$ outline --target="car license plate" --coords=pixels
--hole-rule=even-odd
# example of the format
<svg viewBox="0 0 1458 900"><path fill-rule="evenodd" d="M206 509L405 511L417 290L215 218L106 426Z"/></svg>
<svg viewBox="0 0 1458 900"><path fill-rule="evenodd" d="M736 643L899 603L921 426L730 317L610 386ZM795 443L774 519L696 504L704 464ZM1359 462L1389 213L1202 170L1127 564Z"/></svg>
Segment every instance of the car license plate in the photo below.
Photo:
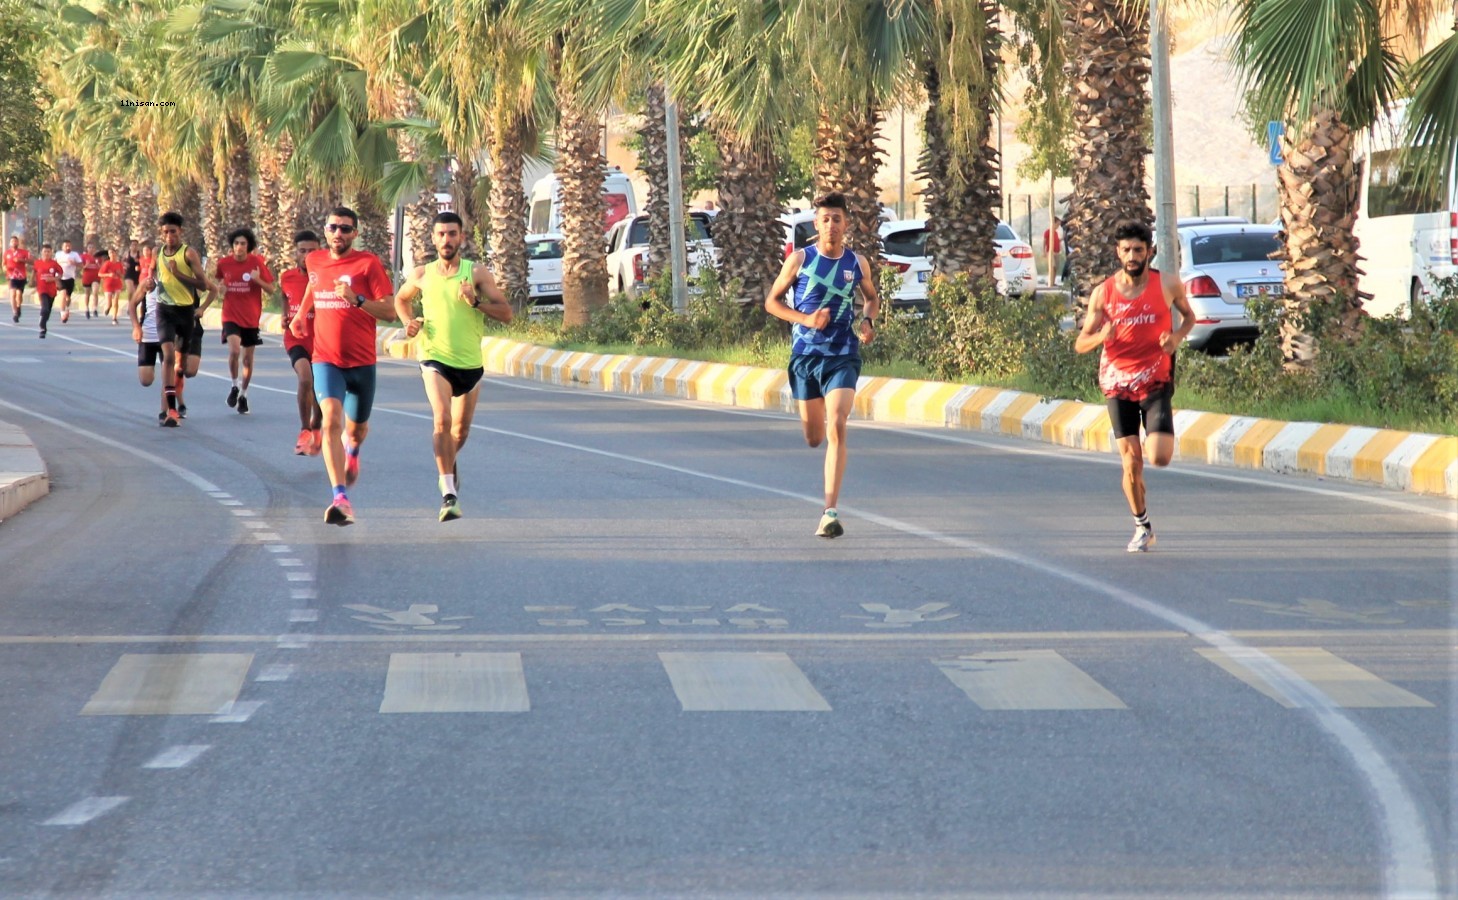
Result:
<svg viewBox="0 0 1458 900"><path fill-rule="evenodd" d="M917 273L917 279L918 283L926 283L929 273L926 269Z"/></svg>
<svg viewBox="0 0 1458 900"><path fill-rule="evenodd" d="M1284 282L1269 282L1267 283L1243 284L1236 285L1236 297L1243 299L1263 296L1278 297L1284 296Z"/></svg>
<svg viewBox="0 0 1458 900"><path fill-rule="evenodd" d="M534 291L539 294L554 293L562 291L561 283L540 283L533 286Z"/></svg>

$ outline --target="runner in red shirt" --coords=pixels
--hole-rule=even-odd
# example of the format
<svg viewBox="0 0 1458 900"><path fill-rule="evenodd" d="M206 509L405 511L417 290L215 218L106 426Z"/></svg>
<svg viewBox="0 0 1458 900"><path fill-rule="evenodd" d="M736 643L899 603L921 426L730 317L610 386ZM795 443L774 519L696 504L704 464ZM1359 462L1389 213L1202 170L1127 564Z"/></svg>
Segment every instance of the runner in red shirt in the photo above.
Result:
<svg viewBox="0 0 1458 900"><path fill-rule="evenodd" d="M141 253L138 262L139 284L150 279L155 272L157 262L155 241L149 239L143 242Z"/></svg>
<svg viewBox="0 0 1458 900"><path fill-rule="evenodd" d="M1173 354L1196 322L1174 265L1155 282L1148 264L1154 255L1150 227L1133 221L1120 223L1114 233L1121 270L1094 290L1084 325L1074 344L1076 351L1083 354L1103 345L1098 377L1101 389L1107 398L1110 420L1122 462L1124 492L1135 521L1135 532L1126 549L1130 552L1145 552L1155 544L1155 536L1147 513L1143 467L1146 456L1156 468L1168 465L1174 452L1173 385ZM1180 312L1181 325L1173 328L1171 308ZM1142 448L1140 442L1141 422L1148 438Z"/></svg>
<svg viewBox="0 0 1458 900"><path fill-rule="evenodd" d="M308 284L298 313L289 325L296 338L314 332L313 372L316 396L322 411L325 463L334 491L334 501L325 513L325 522L344 526L355 521L345 487L354 484L359 474L359 455L374 397L376 353L375 322L395 320L392 283L381 261L373 254L351 249L359 228L356 212L341 206L330 212L325 226L329 249L316 251L307 256Z"/></svg>
<svg viewBox="0 0 1458 900"><path fill-rule="evenodd" d="M313 338L312 327L303 338L295 336L289 325L298 313L308 284L307 256L321 247L318 237L312 230L294 234L294 257L296 266L282 272L279 279L280 287L285 299L283 345L297 379L297 400L301 429L294 450L295 455L318 455L322 449L322 419L319 403L315 397L312 368ZM312 321L314 314L310 311L308 318Z"/></svg>
<svg viewBox="0 0 1458 900"><path fill-rule="evenodd" d="M41 258L34 264L37 292L40 300L41 312L39 335L41 339L46 338L48 323L57 294L62 290L63 268L54 258L54 250L48 242L41 246Z"/></svg>
<svg viewBox="0 0 1458 900"><path fill-rule="evenodd" d="M98 308L99 278L100 261L94 244L88 244L85 251L81 255L81 277L83 297L82 301L87 319L91 319L95 314L99 319L100 313Z"/></svg>
<svg viewBox="0 0 1458 900"><path fill-rule="evenodd" d="M99 259L99 279L100 289L104 296L106 314L111 316L112 324L119 324L120 299L123 288L123 277L125 273L125 266L122 261L111 259L108 251L102 249L97 255Z"/></svg>
<svg viewBox="0 0 1458 900"><path fill-rule="evenodd" d="M250 228L239 228L228 234L231 255L219 259L214 265L212 275L223 291L222 325L222 341L229 347L229 369L232 382L226 405L242 414L249 414L250 408L247 393L253 374L254 348L262 343L259 330L263 292L276 290L274 277L263 258L253 252L257 246L256 236Z"/></svg>
<svg viewBox="0 0 1458 900"><path fill-rule="evenodd" d="M20 236L12 236L10 243L10 248L5 252L3 261L9 283L9 297L12 308L12 321L18 324L23 303L23 296L27 280L27 268L32 260L31 254L25 249Z"/></svg>

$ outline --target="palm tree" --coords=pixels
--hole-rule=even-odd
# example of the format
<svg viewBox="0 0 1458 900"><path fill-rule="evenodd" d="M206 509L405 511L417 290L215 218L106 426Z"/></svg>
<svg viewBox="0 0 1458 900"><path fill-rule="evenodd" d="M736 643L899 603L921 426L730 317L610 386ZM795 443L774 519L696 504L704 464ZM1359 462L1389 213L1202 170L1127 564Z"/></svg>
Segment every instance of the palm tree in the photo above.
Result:
<svg viewBox="0 0 1458 900"><path fill-rule="evenodd" d="M1453 170L1455 149L1458 145L1458 6L1454 7L1454 33L1412 64L1407 78L1413 90L1404 115L1405 145L1412 148L1412 166L1421 187L1428 193L1437 195L1458 176Z"/></svg>

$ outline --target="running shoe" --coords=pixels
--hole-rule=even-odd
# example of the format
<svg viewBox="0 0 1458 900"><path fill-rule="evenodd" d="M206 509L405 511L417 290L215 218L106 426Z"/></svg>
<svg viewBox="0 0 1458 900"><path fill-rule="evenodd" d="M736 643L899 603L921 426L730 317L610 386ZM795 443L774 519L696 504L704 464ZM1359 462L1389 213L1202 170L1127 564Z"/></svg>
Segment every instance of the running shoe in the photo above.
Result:
<svg viewBox="0 0 1458 900"><path fill-rule="evenodd" d="M325 523L343 526L351 525L355 522L350 502L347 498L339 497L326 509L325 518Z"/></svg>
<svg viewBox="0 0 1458 900"><path fill-rule="evenodd" d="M240 394L239 386L235 385L230 388L226 401L228 408L234 408L237 406Z"/></svg>
<svg viewBox="0 0 1458 900"><path fill-rule="evenodd" d="M157 417L159 426L165 425L165 423L167 416L165 411L159 412Z"/></svg>
<svg viewBox="0 0 1458 900"><path fill-rule="evenodd" d="M176 409L168 409L165 414L165 419L160 423L165 427L170 427L175 428L180 426L181 417Z"/></svg>
<svg viewBox="0 0 1458 900"><path fill-rule="evenodd" d="M294 450L294 454L301 456L307 455L311 452L312 436L312 431L305 429L299 433Z"/></svg>
<svg viewBox="0 0 1458 900"><path fill-rule="evenodd" d="M456 494L446 494L443 498L439 514L439 521L443 523L449 521L460 518L462 514Z"/></svg>
<svg viewBox="0 0 1458 900"><path fill-rule="evenodd" d="M69 310L64 310L61 315L60 319L63 324L67 323L70 315Z"/></svg>
<svg viewBox="0 0 1458 900"><path fill-rule="evenodd" d="M351 455L346 452L346 463L345 482L346 486L353 486L359 478L360 470L359 455Z"/></svg>
<svg viewBox="0 0 1458 900"><path fill-rule="evenodd" d="M188 408L186 404L181 402L179 398L177 410L179 418L187 419L188 412Z"/></svg>
<svg viewBox="0 0 1458 900"><path fill-rule="evenodd" d="M310 446L308 451L308 455L313 456L318 456L322 451L322 429L313 429L310 433L312 437Z"/></svg>
<svg viewBox="0 0 1458 900"><path fill-rule="evenodd" d="M248 398L244 395L240 395L237 400L237 412L244 415L249 414L250 410Z"/></svg>
<svg viewBox="0 0 1458 900"><path fill-rule="evenodd" d="M85 311L85 318L89 321L91 317L91 313L90 313L89 309Z"/></svg>
<svg viewBox="0 0 1458 900"><path fill-rule="evenodd" d="M39 332L39 338L44 340L47 336L47 332L46 329L42 328Z"/></svg>
<svg viewBox="0 0 1458 900"><path fill-rule="evenodd" d="M18 312L14 312L12 318L13 323L19 323L20 319L20 315Z"/></svg>
<svg viewBox="0 0 1458 900"><path fill-rule="evenodd" d="M822 517L815 535L827 538L834 538L844 534L844 529L839 521L837 512L833 509L827 509Z"/></svg>
<svg viewBox="0 0 1458 900"><path fill-rule="evenodd" d="M1127 551L1131 553L1146 552L1156 544L1156 538L1152 529L1141 527L1136 527L1134 534L1127 546Z"/></svg>

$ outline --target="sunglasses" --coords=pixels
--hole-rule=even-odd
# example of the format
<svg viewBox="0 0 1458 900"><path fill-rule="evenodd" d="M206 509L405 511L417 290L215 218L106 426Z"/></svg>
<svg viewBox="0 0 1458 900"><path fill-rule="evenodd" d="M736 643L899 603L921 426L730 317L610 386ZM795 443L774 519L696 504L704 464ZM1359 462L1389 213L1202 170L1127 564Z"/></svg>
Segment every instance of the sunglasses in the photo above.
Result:
<svg viewBox="0 0 1458 900"><path fill-rule="evenodd" d="M332 223L325 226L328 232L338 232L346 234L352 233L356 231L356 226L347 224L336 224Z"/></svg>

